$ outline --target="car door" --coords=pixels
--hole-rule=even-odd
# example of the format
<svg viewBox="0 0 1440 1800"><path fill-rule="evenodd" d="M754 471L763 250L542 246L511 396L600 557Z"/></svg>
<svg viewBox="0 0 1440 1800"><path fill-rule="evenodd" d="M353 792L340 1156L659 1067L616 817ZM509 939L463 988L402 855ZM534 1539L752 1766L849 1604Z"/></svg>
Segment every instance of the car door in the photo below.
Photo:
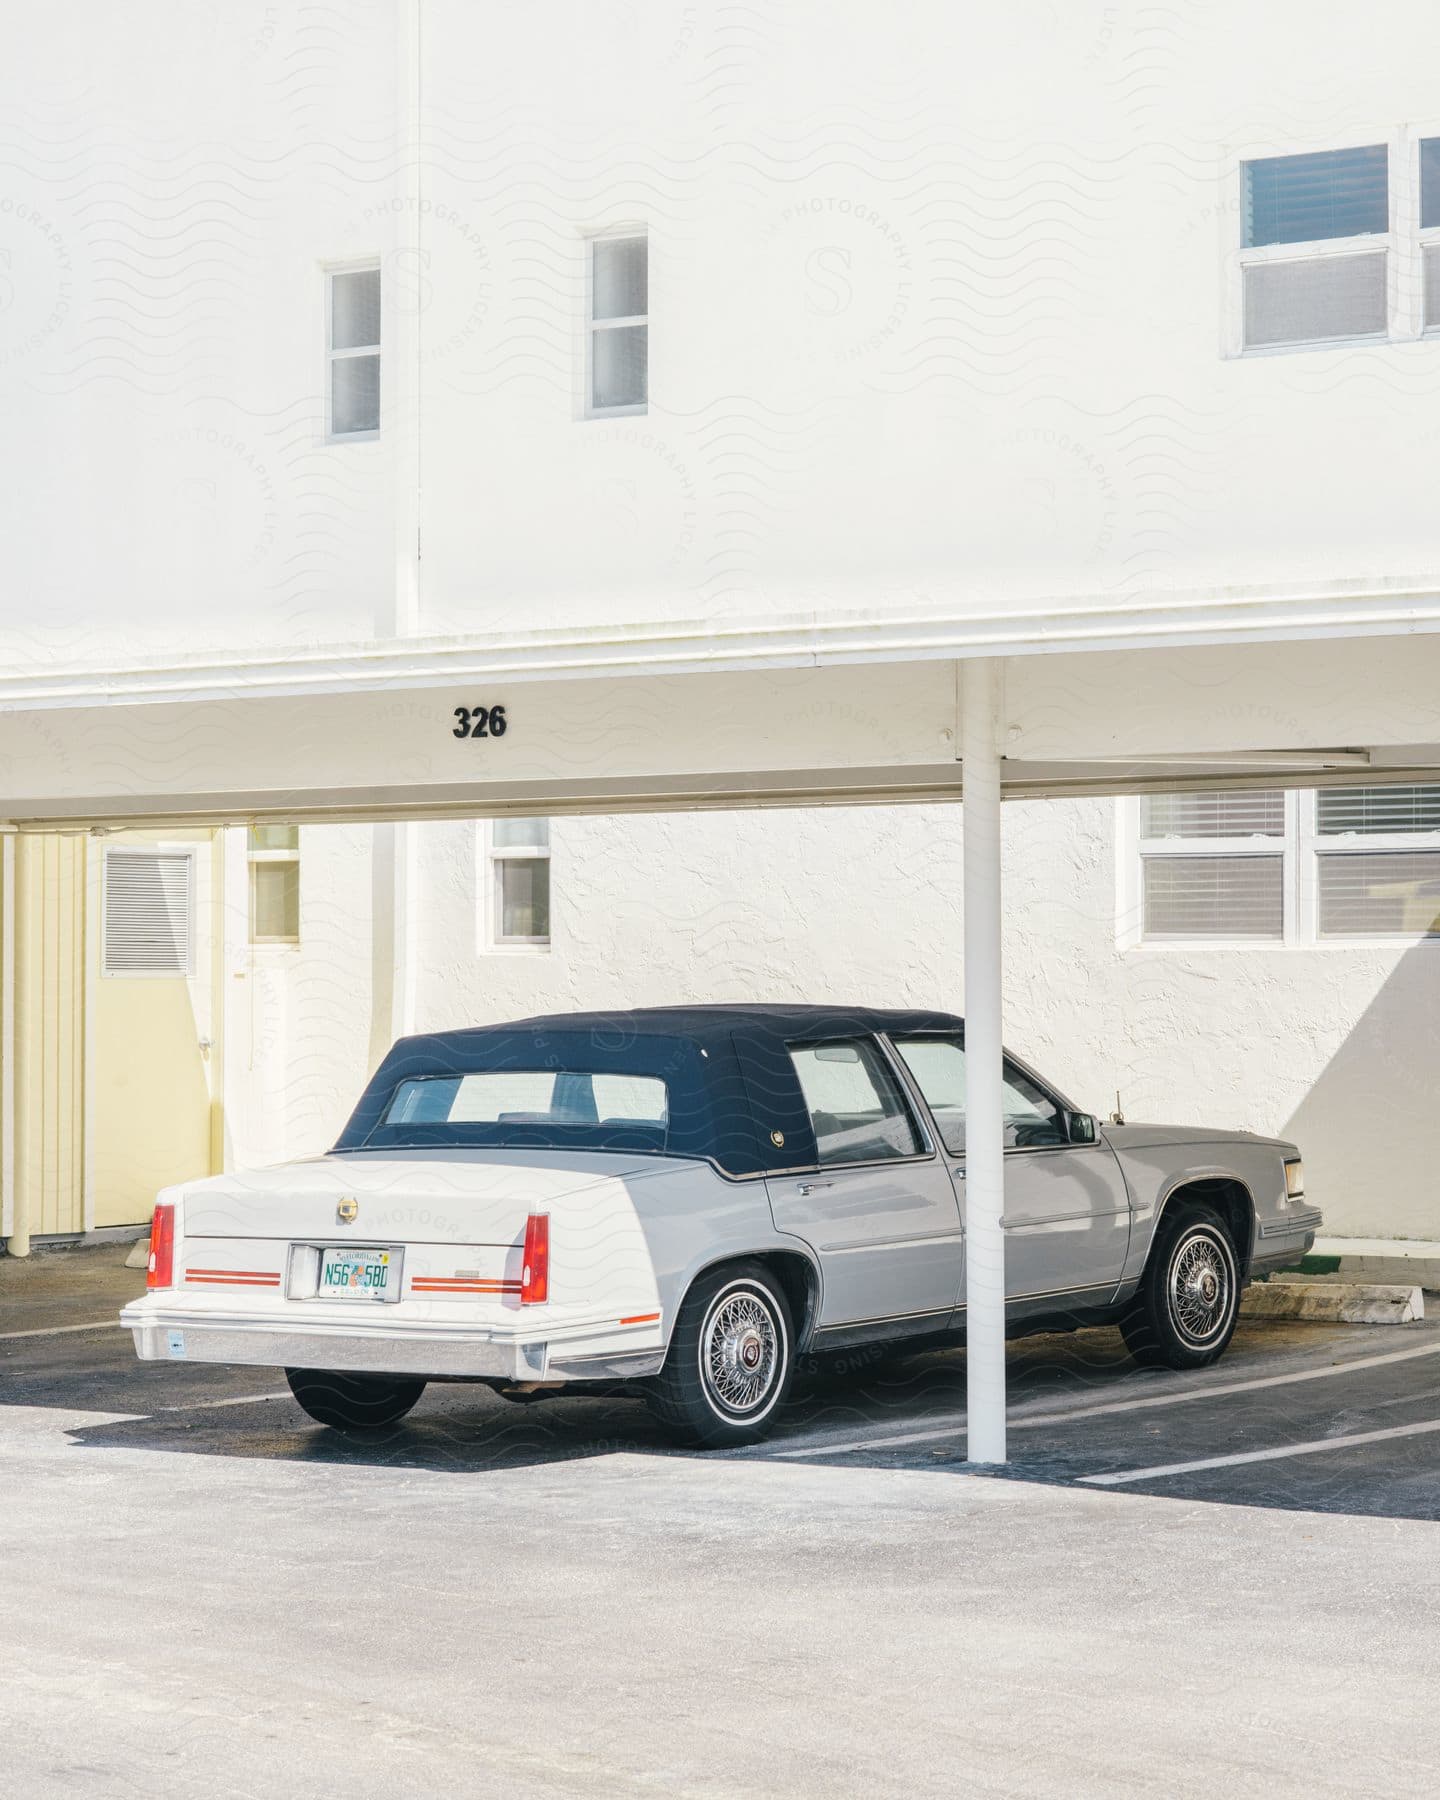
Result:
<svg viewBox="0 0 1440 1800"><path fill-rule="evenodd" d="M1116 1157L1104 1142L1071 1143L1066 1107L1025 1068L1007 1056L1004 1063L1005 1151L1005 1243L1007 1304L1021 1314L1038 1308L1026 1304L1062 1294L1104 1299L1120 1280L1128 1249L1131 1219L1128 1191ZM963 1040L951 1037L897 1038L894 1047L917 1085L951 1159L951 1170L963 1194L966 1099Z"/></svg>
<svg viewBox="0 0 1440 1800"><path fill-rule="evenodd" d="M901 1330L922 1331L947 1324L963 1282L963 1237L958 1200L945 1161L929 1138L885 1049L874 1037L854 1037L787 1046L815 1135L817 1166L812 1173L766 1178L776 1228L800 1238L813 1248L822 1272L821 1332L896 1323Z"/></svg>

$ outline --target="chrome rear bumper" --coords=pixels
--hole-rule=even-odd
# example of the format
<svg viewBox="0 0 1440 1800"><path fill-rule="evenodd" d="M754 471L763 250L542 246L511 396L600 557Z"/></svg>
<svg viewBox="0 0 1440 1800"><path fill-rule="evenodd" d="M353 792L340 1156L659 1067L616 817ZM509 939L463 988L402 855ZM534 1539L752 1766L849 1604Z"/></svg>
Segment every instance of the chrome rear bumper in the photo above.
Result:
<svg viewBox="0 0 1440 1800"><path fill-rule="evenodd" d="M142 1360L185 1361L279 1368L317 1368L441 1378L513 1382L636 1379L657 1372L664 1359L664 1349L587 1355L582 1341L559 1342L476 1329L407 1325L392 1321L365 1331L316 1319L299 1330L262 1318L251 1320L141 1300L121 1311L120 1323L132 1332L137 1355Z"/></svg>

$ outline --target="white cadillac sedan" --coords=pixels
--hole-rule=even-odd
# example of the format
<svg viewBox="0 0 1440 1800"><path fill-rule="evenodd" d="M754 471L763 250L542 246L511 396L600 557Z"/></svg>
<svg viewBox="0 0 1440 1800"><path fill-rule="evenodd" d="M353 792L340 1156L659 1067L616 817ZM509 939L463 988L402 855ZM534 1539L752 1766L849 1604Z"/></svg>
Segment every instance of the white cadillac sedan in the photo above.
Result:
<svg viewBox="0 0 1440 1800"><path fill-rule="evenodd" d="M432 1381L479 1382L524 1397L586 1383L637 1387L678 1441L711 1447L755 1442L771 1427L802 1353L964 1336L965 1057L963 1021L943 1013L835 1007L710 1006L553 1017L402 1039L384 1060L330 1154L256 1173L212 1177L164 1190L154 1213L146 1294L121 1313L141 1357L283 1367L297 1401L319 1423L349 1432L394 1426ZM1117 1323L1136 1357L1188 1369L1214 1361L1230 1341L1242 1286L1257 1272L1290 1264L1310 1246L1321 1215L1306 1203L1295 1146L1246 1133L1098 1123L1016 1059L1005 1066L1007 1311L1012 1332Z"/></svg>

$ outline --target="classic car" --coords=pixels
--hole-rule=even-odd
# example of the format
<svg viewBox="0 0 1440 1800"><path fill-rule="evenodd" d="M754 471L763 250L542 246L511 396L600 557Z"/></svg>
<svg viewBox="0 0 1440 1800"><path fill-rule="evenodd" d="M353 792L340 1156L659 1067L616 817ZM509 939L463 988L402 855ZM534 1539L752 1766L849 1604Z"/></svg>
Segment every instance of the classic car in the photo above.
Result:
<svg viewBox="0 0 1440 1800"><path fill-rule="evenodd" d="M154 1215L146 1295L122 1311L141 1357L283 1367L296 1400L317 1422L349 1432L390 1427L433 1381L486 1383L519 1399L588 1383L639 1389L677 1440L712 1447L754 1442L773 1425L802 1354L965 1335L965 1060L963 1020L941 1012L829 1007L719 1005L551 1017L402 1038L386 1056L330 1153L265 1171L194 1180L162 1192ZM1296 1147L1246 1132L1099 1122L1016 1058L1005 1059L1005 1228L1008 1329L1013 1333L1115 1323L1136 1358L1187 1370L1213 1362L1230 1340L1244 1283L1308 1250L1321 1215L1306 1203Z"/></svg>

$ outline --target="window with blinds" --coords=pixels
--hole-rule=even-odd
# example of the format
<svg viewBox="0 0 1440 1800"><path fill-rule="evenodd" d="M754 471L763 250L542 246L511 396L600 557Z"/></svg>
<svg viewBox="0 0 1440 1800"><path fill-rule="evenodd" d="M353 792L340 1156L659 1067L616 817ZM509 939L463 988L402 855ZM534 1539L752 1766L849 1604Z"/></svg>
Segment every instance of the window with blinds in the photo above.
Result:
<svg viewBox="0 0 1440 1800"><path fill-rule="evenodd" d="M1385 336L1389 330L1388 247L1368 247L1359 240L1381 238L1390 232L1389 150L1383 144L1330 151L1257 159L1242 165L1242 245L1243 347L1249 349ZM1338 246L1333 254L1320 253L1329 244Z"/></svg>
<svg viewBox="0 0 1440 1800"><path fill-rule="evenodd" d="M1342 937L1440 937L1440 784L1321 789L1315 796L1315 865L1316 935L1323 939Z"/></svg>
<svg viewBox="0 0 1440 1800"><path fill-rule="evenodd" d="M105 855L104 874L103 972L107 975L186 975L192 968L194 862L191 853L109 850Z"/></svg>
<svg viewBox="0 0 1440 1800"><path fill-rule="evenodd" d="M1187 855L1144 859L1143 932L1147 941L1207 938L1284 939L1283 856L1237 856Z"/></svg>
<svg viewBox="0 0 1440 1800"><path fill-rule="evenodd" d="M1240 939L1284 939L1284 845L1288 802L1282 789L1153 794L1140 800L1141 930L1145 942L1217 938Z"/></svg>
<svg viewBox="0 0 1440 1800"><path fill-rule="evenodd" d="M1291 792L1268 790L1152 795L1132 803L1138 823L1139 895L1128 931L1147 944L1213 939L1310 943L1343 939L1440 938L1440 785L1410 783Z"/></svg>

